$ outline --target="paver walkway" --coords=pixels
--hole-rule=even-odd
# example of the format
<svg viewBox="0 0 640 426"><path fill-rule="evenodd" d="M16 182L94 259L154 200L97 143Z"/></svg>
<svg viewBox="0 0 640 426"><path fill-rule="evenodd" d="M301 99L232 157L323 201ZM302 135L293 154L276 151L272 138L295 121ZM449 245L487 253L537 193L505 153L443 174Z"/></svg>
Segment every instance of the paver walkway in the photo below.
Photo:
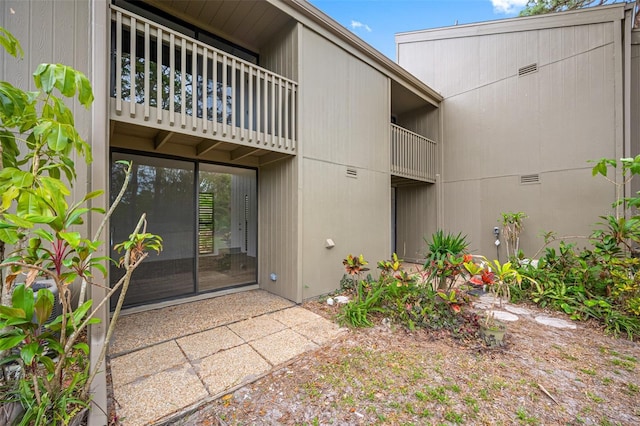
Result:
<svg viewBox="0 0 640 426"><path fill-rule="evenodd" d="M478 301L474 303L474 308L491 312L495 318L502 321L511 322L517 321L521 317L529 317L538 323L556 328L577 329L576 323L558 318L541 315L536 315L528 309L522 307L514 306L509 303L504 301L500 305L499 300L490 294L485 294L480 296Z"/></svg>
<svg viewBox="0 0 640 426"><path fill-rule="evenodd" d="M196 408L258 378L303 353L318 348L338 335L342 330L335 324L284 299L261 290L254 290L121 317L110 346L111 373L117 413L124 425L143 425L161 423L169 423Z"/></svg>

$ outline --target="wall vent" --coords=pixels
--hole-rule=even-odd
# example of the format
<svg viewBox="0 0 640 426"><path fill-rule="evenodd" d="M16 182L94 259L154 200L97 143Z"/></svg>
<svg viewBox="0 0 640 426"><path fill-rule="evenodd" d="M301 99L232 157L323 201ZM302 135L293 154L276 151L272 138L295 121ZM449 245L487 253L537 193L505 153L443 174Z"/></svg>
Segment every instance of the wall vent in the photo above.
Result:
<svg viewBox="0 0 640 426"><path fill-rule="evenodd" d="M528 175L521 175L520 178L520 183L523 184L535 184L540 183L540 178L539 174L530 174Z"/></svg>
<svg viewBox="0 0 640 426"><path fill-rule="evenodd" d="M347 168L346 171L346 176L352 178L357 178L358 173L357 169L353 168Z"/></svg>
<svg viewBox="0 0 640 426"><path fill-rule="evenodd" d="M518 74L520 77L526 75L536 72L537 72L538 68L537 62L520 68L519 67Z"/></svg>

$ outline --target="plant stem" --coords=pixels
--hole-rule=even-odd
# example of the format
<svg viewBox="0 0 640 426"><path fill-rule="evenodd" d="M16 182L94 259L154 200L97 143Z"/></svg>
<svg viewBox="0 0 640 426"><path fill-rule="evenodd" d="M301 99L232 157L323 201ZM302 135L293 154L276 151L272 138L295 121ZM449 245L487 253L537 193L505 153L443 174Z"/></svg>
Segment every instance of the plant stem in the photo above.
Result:
<svg viewBox="0 0 640 426"><path fill-rule="evenodd" d="M115 209L119 204L125 193L129 183L131 174L132 164L130 161L125 171L125 179L117 197L111 205L109 210L104 216L100 223L96 232L93 238L93 241L97 241L99 238L107 222L112 215ZM82 305L84 303L86 295L87 282L85 277L83 275L80 292L78 305ZM92 254L88 256L86 261L87 263L92 259Z"/></svg>
<svg viewBox="0 0 640 426"><path fill-rule="evenodd" d="M110 340L123 305L130 281L132 273L141 262L149 255L145 253L137 259L137 261L132 264L129 263L131 250L130 248L125 254L125 263L126 271L121 292L106 334L104 343L95 365L87 381L83 392L85 395L89 393L90 386L103 362L105 358L108 344ZM141 228L146 232L146 214L143 213L133 233L134 235L139 233Z"/></svg>

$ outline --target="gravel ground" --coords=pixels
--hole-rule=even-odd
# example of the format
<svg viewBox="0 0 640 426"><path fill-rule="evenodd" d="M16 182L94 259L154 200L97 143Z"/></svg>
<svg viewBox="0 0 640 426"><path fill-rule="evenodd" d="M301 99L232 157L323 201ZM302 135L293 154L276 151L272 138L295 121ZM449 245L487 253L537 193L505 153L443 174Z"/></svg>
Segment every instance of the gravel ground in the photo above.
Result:
<svg viewBox="0 0 640 426"><path fill-rule="evenodd" d="M204 407L180 421L178 425L365 425L374 424L397 425L446 425L457 424L480 425L640 425L640 347L637 343L608 336L589 324L579 324L576 330L553 328L539 324L528 317L510 324L504 348L490 349L478 342L459 343L442 334L423 331L410 332L400 327L377 325L373 328L351 330L319 350L305 354L286 366ZM338 309L319 302L308 302L305 307L328 318L335 318ZM541 311L535 307L526 307L534 313L562 316Z"/></svg>

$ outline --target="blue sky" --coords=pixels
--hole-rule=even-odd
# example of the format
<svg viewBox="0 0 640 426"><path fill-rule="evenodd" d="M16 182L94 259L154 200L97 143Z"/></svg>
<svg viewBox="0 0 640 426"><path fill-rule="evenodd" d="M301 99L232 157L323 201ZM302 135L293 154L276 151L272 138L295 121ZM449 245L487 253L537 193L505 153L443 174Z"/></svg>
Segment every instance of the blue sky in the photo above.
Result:
<svg viewBox="0 0 640 426"><path fill-rule="evenodd" d="M423 29L455 25L456 21L460 24L515 17L525 4L527 0L308 0L314 5L377 49L395 61L395 44L394 33Z"/></svg>

